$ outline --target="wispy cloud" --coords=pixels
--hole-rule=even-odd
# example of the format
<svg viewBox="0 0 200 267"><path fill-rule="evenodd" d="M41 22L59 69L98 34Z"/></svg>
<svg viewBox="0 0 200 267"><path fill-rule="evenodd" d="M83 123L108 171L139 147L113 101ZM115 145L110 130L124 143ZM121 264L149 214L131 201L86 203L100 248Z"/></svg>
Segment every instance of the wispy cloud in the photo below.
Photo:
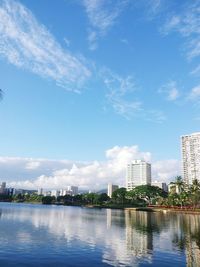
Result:
<svg viewBox="0 0 200 267"><path fill-rule="evenodd" d="M138 89L132 76L128 76L124 78L114 73L108 69L102 69L100 73L101 79L102 77L103 82L107 89L108 90L106 96L108 102L113 108L116 113L128 119L135 117L138 112L142 111L142 105L141 101L137 100L136 99L135 95L133 95Z"/></svg>
<svg viewBox="0 0 200 267"><path fill-rule="evenodd" d="M142 89L137 85L133 76L129 74L127 77L123 77L117 74L106 68L103 68L100 72L100 76L107 90L106 96L107 104L111 106L116 113L122 116L126 119L130 120L131 119L140 118L149 121L160 123L166 120L166 118L162 111L153 108L151 109L146 109L143 101L138 97L139 93Z"/></svg>
<svg viewBox="0 0 200 267"><path fill-rule="evenodd" d="M57 85L61 86L68 90L75 91L79 91L80 89L91 74L85 63L81 61L78 57L73 55L68 51L64 50L56 40L52 34L48 31L44 25L40 24L31 12L23 5L17 1L11 0L0 0L0 57L7 59L8 62L22 69L26 69L42 77L55 81Z"/></svg>
<svg viewBox="0 0 200 267"><path fill-rule="evenodd" d="M163 33L168 34L173 31L177 32L185 39L184 48L186 52L186 57L190 60L192 59L200 56L200 0L195 0L197 1L188 1L187 4L181 6L180 11L177 13L172 14L174 15L169 16L163 28L162 29ZM200 66L197 66L194 71L194 73L198 71L200 67Z"/></svg>
<svg viewBox="0 0 200 267"><path fill-rule="evenodd" d="M85 8L89 21L90 25L88 30L88 34L89 48L94 51L97 47L97 43L98 39L106 34L111 27L115 24L116 20L120 14L128 4L129 0L83 0L83 4Z"/></svg>
<svg viewBox="0 0 200 267"><path fill-rule="evenodd" d="M191 89L191 90L188 96L188 99L193 101L198 102L200 101L200 85L199 85L195 87Z"/></svg>
<svg viewBox="0 0 200 267"><path fill-rule="evenodd" d="M157 110L153 109L146 109L144 104L137 95L141 89L136 83L134 78L131 74L126 77L123 77L117 74L106 68L105 68L100 71L100 76L104 84L107 89L106 98L108 103L113 109L116 113L120 115L129 120L135 118L141 118L145 120L157 122L163 122L166 118L162 111Z"/></svg>
<svg viewBox="0 0 200 267"><path fill-rule="evenodd" d="M171 81L167 83L161 87L158 91L158 92L166 95L166 99L169 101L173 101L177 100L180 96L180 93L178 88L177 87L177 82L175 81Z"/></svg>
<svg viewBox="0 0 200 267"><path fill-rule="evenodd" d="M148 19L149 18L153 18L161 12L163 8L164 4L167 1L165 0L152 0L146 1L145 0L140 2L144 4L142 5L145 7Z"/></svg>

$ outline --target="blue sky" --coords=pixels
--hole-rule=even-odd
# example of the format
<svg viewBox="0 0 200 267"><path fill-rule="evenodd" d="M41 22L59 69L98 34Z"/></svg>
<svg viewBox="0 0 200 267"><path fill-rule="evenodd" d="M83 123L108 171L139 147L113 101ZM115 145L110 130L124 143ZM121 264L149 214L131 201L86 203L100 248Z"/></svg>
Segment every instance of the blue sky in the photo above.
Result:
<svg viewBox="0 0 200 267"><path fill-rule="evenodd" d="M111 157L113 161L121 159L120 164L122 166L118 173L111 172L99 178L95 166L91 176L96 177L96 187L103 186L110 179L123 184L124 165L126 161L136 157L146 158L154 164L154 178L170 180L174 174L180 173L180 135L199 131L200 69L199 57L200 53L200 1L178 1L152 0L148 1L114 0L64 0L54 1L24 0L18 1L0 0L0 87L4 92L4 97L0 104L1 129L0 134L1 159L0 164L1 176L14 183L18 182L20 186L37 186L30 183L41 177L56 179L54 171L68 170L62 177L65 184L84 180L81 186L88 186L95 183L90 179L88 183L86 177L79 176L82 169L97 163L107 168L110 163L107 151L118 148L118 152ZM53 160L51 170L40 168L43 163ZM79 170L78 174L68 177L74 163ZM69 165L59 166L62 160L70 161ZM166 162L170 163L166 171ZM20 183L26 179L27 184ZM12 167L13 173L9 173Z"/></svg>

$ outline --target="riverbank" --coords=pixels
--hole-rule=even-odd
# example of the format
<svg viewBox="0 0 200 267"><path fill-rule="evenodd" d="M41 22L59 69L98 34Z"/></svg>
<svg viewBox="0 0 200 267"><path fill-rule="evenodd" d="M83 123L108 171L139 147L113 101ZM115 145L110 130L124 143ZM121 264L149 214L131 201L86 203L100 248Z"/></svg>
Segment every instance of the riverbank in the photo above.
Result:
<svg viewBox="0 0 200 267"><path fill-rule="evenodd" d="M200 209L196 209L176 208L156 207L132 207L130 208L124 208L125 210L134 211L139 211L156 212L162 212L166 213L170 212L190 214L200 214Z"/></svg>

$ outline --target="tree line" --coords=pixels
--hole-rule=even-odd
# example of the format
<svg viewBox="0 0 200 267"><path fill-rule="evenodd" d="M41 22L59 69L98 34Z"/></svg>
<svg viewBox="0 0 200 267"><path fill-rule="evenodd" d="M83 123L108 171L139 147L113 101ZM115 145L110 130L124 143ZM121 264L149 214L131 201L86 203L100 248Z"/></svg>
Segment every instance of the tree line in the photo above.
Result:
<svg viewBox="0 0 200 267"><path fill-rule="evenodd" d="M159 204L167 206L178 206L182 208L184 207L189 208L200 208L200 182L197 178L193 180L191 185L186 184L183 180L181 176L176 176L175 181L170 183L171 189L169 193L168 192L168 197L165 199L160 199Z"/></svg>
<svg viewBox="0 0 200 267"><path fill-rule="evenodd" d="M21 194L10 196L0 195L0 201L5 201L26 202L33 203L52 204L63 205L86 206L95 206L116 208L125 207L141 207L150 206L154 205L164 207L196 208L200 208L200 183L198 180L194 180L191 186L186 184L183 180L181 176L177 176L174 182L171 182L170 187L170 192L166 192L160 188L156 186L146 185L136 186L133 190L127 191L126 188L120 188L114 191L111 198L105 193L88 193L80 194L73 196L69 195L54 197L56 196L46 196L34 194Z"/></svg>

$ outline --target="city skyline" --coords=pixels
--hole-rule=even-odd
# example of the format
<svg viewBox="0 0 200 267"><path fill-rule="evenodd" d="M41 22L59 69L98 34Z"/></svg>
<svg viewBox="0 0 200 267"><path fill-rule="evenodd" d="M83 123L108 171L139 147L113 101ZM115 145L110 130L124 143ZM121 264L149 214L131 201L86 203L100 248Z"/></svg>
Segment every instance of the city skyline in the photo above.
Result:
<svg viewBox="0 0 200 267"><path fill-rule="evenodd" d="M110 182L114 184L125 185L124 181L126 164L135 159L149 160L152 165L152 179L168 182L181 173L181 159L180 136L199 131L200 72L198 43L199 37L199 16L200 1L169 1L149 0L151 1L111 0L51 1L7 0L0 0L0 68L1 78L0 87L3 91L3 98L0 103L1 128L0 135L0 177L13 187L23 188L60 187L67 185L77 185L81 188L102 188Z"/></svg>

